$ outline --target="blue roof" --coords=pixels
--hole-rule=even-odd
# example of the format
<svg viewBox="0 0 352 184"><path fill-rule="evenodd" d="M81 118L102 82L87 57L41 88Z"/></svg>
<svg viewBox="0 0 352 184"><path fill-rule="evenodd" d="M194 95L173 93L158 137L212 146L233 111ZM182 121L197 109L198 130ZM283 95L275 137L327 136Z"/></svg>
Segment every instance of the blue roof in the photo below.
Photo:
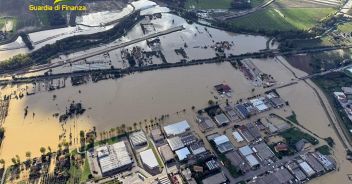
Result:
<svg viewBox="0 0 352 184"><path fill-rule="evenodd" d="M248 112L246 107L244 105L240 104L239 104L235 106L238 111L240 111L240 112L244 117L248 117L249 116L249 112Z"/></svg>

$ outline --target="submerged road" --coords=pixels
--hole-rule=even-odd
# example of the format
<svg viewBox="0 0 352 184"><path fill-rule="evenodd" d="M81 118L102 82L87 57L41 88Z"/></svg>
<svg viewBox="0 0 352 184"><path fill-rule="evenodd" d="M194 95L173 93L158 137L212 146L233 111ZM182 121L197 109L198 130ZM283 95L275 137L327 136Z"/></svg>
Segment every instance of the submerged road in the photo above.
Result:
<svg viewBox="0 0 352 184"><path fill-rule="evenodd" d="M96 51L88 52L82 55L70 58L66 60L58 61L59 62L43 65L40 66L40 67L26 71L24 71L16 72L17 75L37 72L61 66L68 63L72 63L86 59L94 56L103 54L108 52L114 50L125 47L143 41L153 38L179 31L184 30L184 28L181 24L181 26L174 27L166 30L155 33L150 34L130 41L125 42L120 44L114 45L100 49Z"/></svg>

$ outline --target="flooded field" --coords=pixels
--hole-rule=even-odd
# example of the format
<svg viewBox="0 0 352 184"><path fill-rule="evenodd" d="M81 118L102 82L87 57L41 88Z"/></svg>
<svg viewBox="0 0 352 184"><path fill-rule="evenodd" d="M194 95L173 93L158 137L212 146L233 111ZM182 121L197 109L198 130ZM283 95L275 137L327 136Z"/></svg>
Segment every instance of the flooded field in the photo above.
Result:
<svg viewBox="0 0 352 184"><path fill-rule="evenodd" d="M34 155L38 155L40 146L51 146L54 150L59 142L59 135L66 131L68 135L71 131L73 138L77 138L80 130L86 130L96 126L97 130L101 131L124 124L131 126L135 122L177 112L185 108L190 109L191 106L202 107L206 105L209 99L213 99L214 94L211 93L215 84L222 83L228 83L234 90L235 99L243 96L247 96L250 92L251 86L242 75L242 73L236 70L228 63L219 65L215 64L163 70L152 72L138 73L115 80L108 80L97 83L91 83L76 87L70 87L50 92L40 92L33 95L27 96L20 100L12 99L10 105L9 114L4 125L6 132L6 137L3 143L1 151L1 157L8 160L18 154L23 158L26 151L31 151ZM72 101L81 102L83 106L87 111L81 116L76 119L70 119L62 128L57 117L53 117L53 114L58 113L62 114ZM3 95L12 90L8 87L1 90ZM28 105L28 116L24 118L25 109ZM52 97L56 95L55 101Z"/></svg>

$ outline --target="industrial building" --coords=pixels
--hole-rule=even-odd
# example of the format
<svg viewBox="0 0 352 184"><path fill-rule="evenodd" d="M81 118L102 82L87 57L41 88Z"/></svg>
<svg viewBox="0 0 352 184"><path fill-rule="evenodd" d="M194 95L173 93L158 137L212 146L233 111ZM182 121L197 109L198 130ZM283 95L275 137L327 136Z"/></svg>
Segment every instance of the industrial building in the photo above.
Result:
<svg viewBox="0 0 352 184"><path fill-rule="evenodd" d="M152 138L154 142L159 142L163 140L164 140L164 136L163 136L161 131L160 128L156 128L156 129L151 130L151 138Z"/></svg>
<svg viewBox="0 0 352 184"><path fill-rule="evenodd" d="M217 149L220 153L224 153L230 151L234 149L234 147L226 135L220 135L222 136L215 137L213 140L217 148Z"/></svg>
<svg viewBox="0 0 352 184"><path fill-rule="evenodd" d="M183 133L189 130L190 130L190 126L186 120L176 123L170 125L164 126L164 133L165 133L167 137L175 136Z"/></svg>
<svg viewBox="0 0 352 184"><path fill-rule="evenodd" d="M140 152L140 157L143 164L146 169L150 172L158 171L159 167L158 161L157 161L156 157L153 152L152 149L147 149L147 150Z"/></svg>
<svg viewBox="0 0 352 184"><path fill-rule="evenodd" d="M206 152L206 150L203 143L201 142L197 142L195 143L194 143L189 146L189 148L193 155L196 155L201 154Z"/></svg>
<svg viewBox="0 0 352 184"><path fill-rule="evenodd" d="M185 146L180 137L176 136L177 137L174 137L167 139L167 141L172 151L173 151L183 148Z"/></svg>
<svg viewBox="0 0 352 184"><path fill-rule="evenodd" d="M176 151L175 152L177 156L179 161L183 161L187 159L190 154L191 156L191 154L188 148L186 147L183 148Z"/></svg>
<svg viewBox="0 0 352 184"><path fill-rule="evenodd" d="M96 148L97 158L99 165L100 166L102 175L105 176L111 175L122 171L125 170L131 169L133 162L133 161L128 152L127 149L125 142L122 141L111 145L107 145Z"/></svg>
<svg viewBox="0 0 352 184"><path fill-rule="evenodd" d="M129 135L129 138L133 147L145 145L147 144L147 140L146 136L143 131L136 131L138 132L134 132Z"/></svg>
<svg viewBox="0 0 352 184"><path fill-rule="evenodd" d="M173 160L174 160L174 154L168 144L164 144L166 145L161 146L158 148L162 158L163 158L163 159L165 163L170 162Z"/></svg>

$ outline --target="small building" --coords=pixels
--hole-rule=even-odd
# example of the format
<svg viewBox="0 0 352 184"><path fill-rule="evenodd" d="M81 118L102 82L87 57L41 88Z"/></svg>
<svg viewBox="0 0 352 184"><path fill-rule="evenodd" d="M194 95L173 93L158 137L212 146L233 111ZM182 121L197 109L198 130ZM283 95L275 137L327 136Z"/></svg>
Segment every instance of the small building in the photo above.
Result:
<svg viewBox="0 0 352 184"><path fill-rule="evenodd" d="M187 159L190 154L191 156L191 154L188 148L186 147L183 148L176 151L175 152L179 160L179 161L183 161Z"/></svg>
<svg viewBox="0 0 352 184"><path fill-rule="evenodd" d="M324 167L322 166L316 158L314 158L314 156L308 153L309 154L301 155L301 158L307 162L313 169L318 175L320 175L324 173L325 171Z"/></svg>
<svg viewBox="0 0 352 184"><path fill-rule="evenodd" d="M156 129L151 130L151 138L152 138L154 142L159 142L163 140L164 140L164 136L163 136L161 131L160 128L156 128Z"/></svg>
<svg viewBox="0 0 352 184"><path fill-rule="evenodd" d="M237 121L238 119L239 121L239 117L235 111L234 108L229 105L228 105L224 107L224 111L226 112L228 118L233 122Z"/></svg>
<svg viewBox="0 0 352 184"><path fill-rule="evenodd" d="M235 109L242 119L245 119L249 117L250 115L249 111L247 109L244 105L240 104L236 104L238 105L235 105Z"/></svg>
<svg viewBox="0 0 352 184"><path fill-rule="evenodd" d="M302 170L306 175L307 176L310 178L311 177L315 174L315 172L310 166L307 162L303 161L299 163L299 165Z"/></svg>
<svg viewBox="0 0 352 184"><path fill-rule="evenodd" d="M341 88L344 94L348 95L352 95L352 88L350 87L343 87Z"/></svg>
<svg viewBox="0 0 352 184"><path fill-rule="evenodd" d="M215 123L211 120L212 119L206 116L202 116L198 115L196 118L197 121L201 130L204 132L210 130L212 130L215 125Z"/></svg>
<svg viewBox="0 0 352 184"><path fill-rule="evenodd" d="M111 145L107 145L96 148L97 158L98 163L100 167L102 175L105 176L112 175L122 171L125 170L131 169L133 162L133 161L127 149L125 142L122 141Z"/></svg>
<svg viewBox="0 0 352 184"><path fill-rule="evenodd" d="M247 142L251 142L255 139L251 134L248 129L245 125L243 125L238 128L239 133L243 136L241 137L244 137Z"/></svg>
<svg viewBox="0 0 352 184"><path fill-rule="evenodd" d="M145 145L147 144L147 140L146 136L143 131L136 131L138 132L134 132L130 134L129 133L129 138L133 147Z"/></svg>
<svg viewBox="0 0 352 184"><path fill-rule="evenodd" d="M217 149L220 153L224 153L230 151L234 149L234 147L226 135L220 135L222 136L215 137L213 140L217 148Z"/></svg>
<svg viewBox="0 0 352 184"><path fill-rule="evenodd" d="M307 179L307 177L297 164L296 162L290 162L285 165L288 170L300 181L303 181Z"/></svg>
<svg viewBox="0 0 352 184"><path fill-rule="evenodd" d="M167 144L160 146L158 149L165 163L170 162L174 160L174 154L168 144Z"/></svg>
<svg viewBox="0 0 352 184"><path fill-rule="evenodd" d="M334 92L334 97L335 95L336 99L342 103L347 103L348 101L347 97L346 96L343 92Z"/></svg>
<svg viewBox="0 0 352 184"><path fill-rule="evenodd" d="M167 137L174 136L181 134L189 130L190 130L190 126L186 120L183 121L169 125L163 127L165 128L163 128L165 133Z"/></svg>
<svg viewBox="0 0 352 184"><path fill-rule="evenodd" d="M235 140L239 143L244 141L244 140L238 131L234 131L233 134Z"/></svg>
<svg viewBox="0 0 352 184"><path fill-rule="evenodd" d="M270 99L271 105L275 108L280 108L284 106L285 105L285 101L282 99L278 97L275 97Z"/></svg>
<svg viewBox="0 0 352 184"><path fill-rule="evenodd" d="M218 162L213 159L208 161L205 163L205 164L210 171L215 170L220 168L220 166Z"/></svg>
<svg viewBox="0 0 352 184"><path fill-rule="evenodd" d="M317 159L319 162L320 163L322 164L325 169L325 170L330 171L336 169L336 164L333 158L332 158L328 156L322 155L322 154L318 152L314 152L313 154L312 152L313 157Z"/></svg>
<svg viewBox="0 0 352 184"><path fill-rule="evenodd" d="M254 123L251 122L247 124L247 128L250 134L256 139L262 138L261 137L261 135L259 130Z"/></svg>
<svg viewBox="0 0 352 184"><path fill-rule="evenodd" d="M141 160L144 166L145 167L149 170L147 171L154 171L159 169L159 165L155 155L154 154L152 150L153 149L147 149L147 150L140 152L140 154Z"/></svg>
<svg viewBox="0 0 352 184"><path fill-rule="evenodd" d="M275 157L275 155L269 147L263 142L260 143L255 145L254 144L253 149L254 151L262 162L265 161L270 160L268 159L273 160Z"/></svg>
<svg viewBox="0 0 352 184"><path fill-rule="evenodd" d="M283 143L278 143L274 148L276 152L283 152L288 151L288 147L287 144Z"/></svg>
<svg viewBox="0 0 352 184"><path fill-rule="evenodd" d="M220 114L219 114L214 117L215 121L216 122L218 126L224 126L228 124L229 122L230 124L230 120L226 117L226 115L222 113Z"/></svg>
<svg viewBox="0 0 352 184"><path fill-rule="evenodd" d="M310 146L310 144L306 139L302 139L296 143L295 146L296 150L299 152Z"/></svg>
<svg viewBox="0 0 352 184"><path fill-rule="evenodd" d="M187 146L197 141L197 139L193 133L187 133L189 134L181 135L180 134L180 138L184 145Z"/></svg>
<svg viewBox="0 0 352 184"><path fill-rule="evenodd" d="M206 152L206 150L203 144L204 143L198 142L194 143L189 146L189 148L193 155L196 155L201 154Z"/></svg>
<svg viewBox="0 0 352 184"><path fill-rule="evenodd" d="M262 98L258 98L250 100L250 101L254 107L259 111L257 112L263 112L269 110L269 107L265 104L263 100L265 98L260 97Z"/></svg>
<svg viewBox="0 0 352 184"><path fill-rule="evenodd" d="M226 158L230 160L233 165L238 168L243 172L245 173L246 172L250 170L251 169L249 165L247 164L245 159L241 157L241 156L238 151L231 151L225 154Z"/></svg>
<svg viewBox="0 0 352 184"><path fill-rule="evenodd" d="M240 148L239 149L239 153L240 151L241 155L245 157L245 156L250 155L254 153L252 149L247 145L245 146L244 146Z"/></svg>
<svg viewBox="0 0 352 184"><path fill-rule="evenodd" d="M184 145L180 137L176 136L177 137L174 137L167 139L167 141L172 151L174 151L180 149L184 147Z"/></svg>
<svg viewBox="0 0 352 184"><path fill-rule="evenodd" d="M252 168L255 167L259 166L259 162L255 157L255 156L251 154L246 156L245 157L251 168L252 166Z"/></svg>
<svg viewBox="0 0 352 184"><path fill-rule="evenodd" d="M205 184L222 184L226 182L227 182L227 178L225 176L223 172L220 172L220 173L210 176L202 180L202 183Z"/></svg>
<svg viewBox="0 0 352 184"><path fill-rule="evenodd" d="M228 85L224 84L218 84L220 85L215 85L214 87L216 91L220 94L230 93L231 91L231 89Z"/></svg>

